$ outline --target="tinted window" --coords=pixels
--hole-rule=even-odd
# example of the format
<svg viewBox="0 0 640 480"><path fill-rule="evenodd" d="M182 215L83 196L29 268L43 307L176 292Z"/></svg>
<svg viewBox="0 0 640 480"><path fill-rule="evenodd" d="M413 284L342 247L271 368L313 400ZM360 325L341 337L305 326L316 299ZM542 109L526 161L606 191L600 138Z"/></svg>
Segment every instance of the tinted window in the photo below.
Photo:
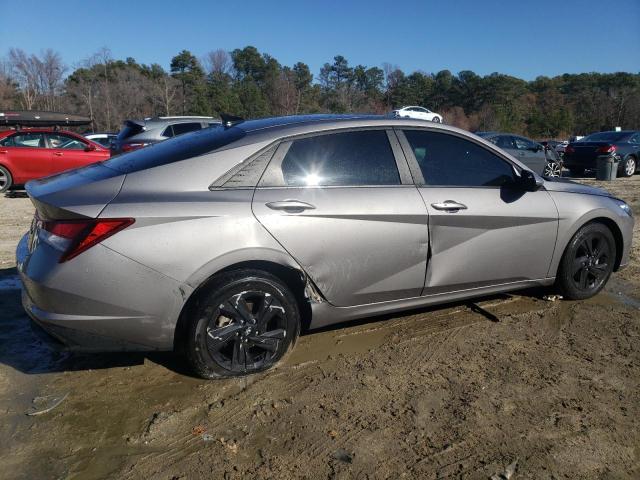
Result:
<svg viewBox="0 0 640 480"><path fill-rule="evenodd" d="M172 137L174 136L173 129L171 125L170 125L165 128L161 135L165 137Z"/></svg>
<svg viewBox="0 0 640 480"><path fill-rule="evenodd" d="M518 150L532 150L536 147L535 143L527 139L520 137L513 137L515 145Z"/></svg>
<svg viewBox="0 0 640 480"><path fill-rule="evenodd" d="M500 136L496 136L488 138L489 142L490 141L500 148L507 149L511 149L515 148L512 139L512 137L504 135L498 135Z"/></svg>
<svg viewBox="0 0 640 480"><path fill-rule="evenodd" d="M2 142L3 146L22 147L33 148L44 147L44 142L42 134L38 133L19 133L21 134L16 134L9 137Z"/></svg>
<svg viewBox="0 0 640 480"><path fill-rule="evenodd" d="M189 132L199 130L203 127L201 125L198 121L198 123L181 123L173 125L173 135L175 136L183 134Z"/></svg>
<svg viewBox="0 0 640 480"><path fill-rule="evenodd" d="M343 185L393 185L400 184L399 172L385 130L374 130L331 134L295 140L292 144L282 162L281 166L283 183L288 186L301 186L320 185L324 186Z"/></svg>
<svg viewBox="0 0 640 480"><path fill-rule="evenodd" d="M424 177L426 185L455 186L499 186L511 182L514 178L514 171L510 164L488 150L472 142L450 134L413 130L406 130L405 134L415 156Z"/></svg>
<svg viewBox="0 0 640 480"><path fill-rule="evenodd" d="M83 142L73 137L62 134L55 134L46 134L50 148L60 149L79 150L83 150L88 145Z"/></svg>

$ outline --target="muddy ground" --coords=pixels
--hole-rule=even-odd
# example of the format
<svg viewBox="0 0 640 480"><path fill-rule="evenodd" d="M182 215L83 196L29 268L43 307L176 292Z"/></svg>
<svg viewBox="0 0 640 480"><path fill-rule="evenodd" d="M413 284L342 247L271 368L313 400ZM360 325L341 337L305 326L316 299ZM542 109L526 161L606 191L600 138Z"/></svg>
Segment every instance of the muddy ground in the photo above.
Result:
<svg viewBox="0 0 640 480"><path fill-rule="evenodd" d="M0 197L0 477L8 479L74 478L174 479L209 478L491 478L640 478L640 234L635 235L632 265L615 275L605 292L586 302L544 301L545 291L527 291L380 318L301 336L293 354L275 371L245 380L207 382L191 377L180 360L168 354L84 356L54 353L32 336L20 304L13 257L16 242L29 223L33 211L26 197ZM640 218L640 175L605 185L608 189L629 202ZM58 407L41 416L27 416L35 397L40 407L68 394Z"/></svg>

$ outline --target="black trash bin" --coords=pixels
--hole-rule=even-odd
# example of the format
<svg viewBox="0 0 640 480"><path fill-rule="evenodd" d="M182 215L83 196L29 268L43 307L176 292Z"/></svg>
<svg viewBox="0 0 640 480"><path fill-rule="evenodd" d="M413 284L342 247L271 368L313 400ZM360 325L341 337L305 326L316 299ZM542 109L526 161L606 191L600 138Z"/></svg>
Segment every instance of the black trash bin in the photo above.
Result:
<svg viewBox="0 0 640 480"><path fill-rule="evenodd" d="M616 179L618 166L618 159L612 156L603 157L597 157L597 165L596 180L611 181Z"/></svg>

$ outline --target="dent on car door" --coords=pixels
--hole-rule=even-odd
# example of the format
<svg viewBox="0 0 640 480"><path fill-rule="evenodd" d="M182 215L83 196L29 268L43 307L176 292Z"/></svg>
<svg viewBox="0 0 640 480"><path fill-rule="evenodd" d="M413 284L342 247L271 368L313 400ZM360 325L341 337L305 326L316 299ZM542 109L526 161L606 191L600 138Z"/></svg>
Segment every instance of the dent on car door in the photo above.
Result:
<svg viewBox="0 0 640 480"><path fill-rule="evenodd" d="M424 293L426 295L519 281L546 278L555 246L558 218L556 207L548 193L543 189L529 193L514 184L515 173L512 165L486 147L456 135L423 130L406 130L399 133L400 140L414 169L414 176L421 179L420 192L428 208L431 249Z"/></svg>
<svg viewBox="0 0 640 480"><path fill-rule="evenodd" d="M400 152L395 135L384 130L360 130L318 135L286 141L279 146L254 194L253 211L259 221L305 270L331 304L338 306L350 306L419 296L423 287L428 249L427 212L421 197L411 180L406 161L393 151ZM390 139L395 142L392 150Z"/></svg>

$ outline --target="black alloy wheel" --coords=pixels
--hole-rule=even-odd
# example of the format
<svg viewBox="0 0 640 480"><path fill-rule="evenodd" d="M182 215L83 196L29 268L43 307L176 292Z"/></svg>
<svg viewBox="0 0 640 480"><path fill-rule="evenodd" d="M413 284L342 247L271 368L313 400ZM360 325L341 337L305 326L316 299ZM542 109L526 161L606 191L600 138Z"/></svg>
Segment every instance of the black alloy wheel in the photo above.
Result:
<svg viewBox="0 0 640 480"><path fill-rule="evenodd" d="M613 236L608 227L600 223L592 223L584 226L575 234L564 253L557 278L557 283L566 297L572 299L584 299L594 296L603 288L613 271L616 258L616 248Z"/></svg>
<svg viewBox="0 0 640 480"><path fill-rule="evenodd" d="M267 370L283 358L298 337L300 326L300 317L297 302L287 287L277 278L269 273L256 270L239 270L225 273L216 278L206 290L193 312L186 347L187 359L197 374L205 378L242 376Z"/></svg>

